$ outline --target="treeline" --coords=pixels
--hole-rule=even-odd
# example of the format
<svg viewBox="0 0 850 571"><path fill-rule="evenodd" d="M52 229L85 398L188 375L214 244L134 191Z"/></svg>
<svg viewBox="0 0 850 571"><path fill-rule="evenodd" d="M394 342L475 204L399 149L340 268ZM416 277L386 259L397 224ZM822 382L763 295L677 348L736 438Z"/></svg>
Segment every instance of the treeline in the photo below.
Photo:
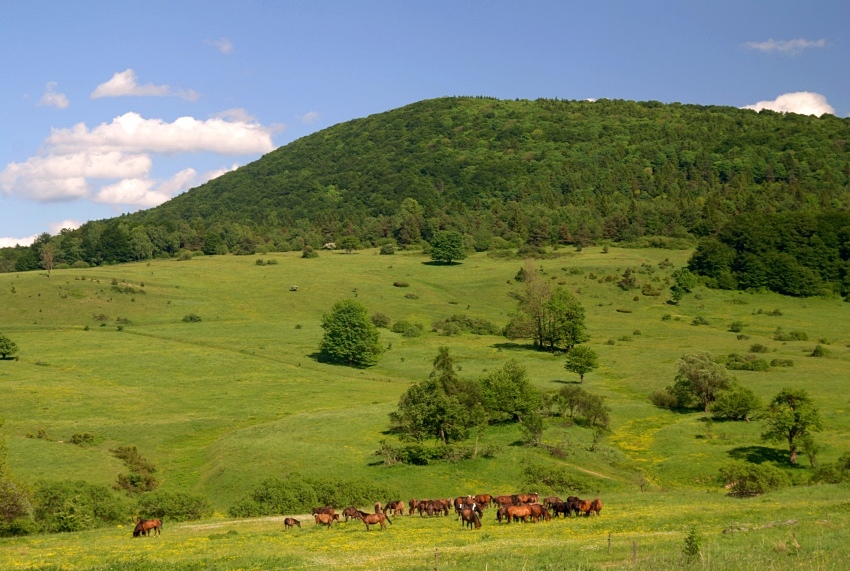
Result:
<svg viewBox="0 0 850 571"><path fill-rule="evenodd" d="M796 296L814 296L828 291L846 295L850 294L850 211L816 213L796 212L744 214L727 224L716 236L702 239L687 266L691 271L703 276L707 285L727 289L765 288L782 294Z"/></svg>
<svg viewBox="0 0 850 571"><path fill-rule="evenodd" d="M432 240L438 230L454 230L463 234L468 249L483 250L522 246L539 247L561 243L585 245L599 240L634 241L659 236L674 239L713 236L743 213L840 210L850 207L850 120L827 115L816 117L722 107L607 100L593 102L549 100L503 101L481 98L445 98L419 102L396 110L343 123L301 139L153 209L110 220L93 222L55 237L55 264L102 264L178 254L181 250L211 254L298 250L353 236L363 247L391 243L404 247ZM0 252L0 271L42 268L43 235L32 248L8 248Z"/></svg>

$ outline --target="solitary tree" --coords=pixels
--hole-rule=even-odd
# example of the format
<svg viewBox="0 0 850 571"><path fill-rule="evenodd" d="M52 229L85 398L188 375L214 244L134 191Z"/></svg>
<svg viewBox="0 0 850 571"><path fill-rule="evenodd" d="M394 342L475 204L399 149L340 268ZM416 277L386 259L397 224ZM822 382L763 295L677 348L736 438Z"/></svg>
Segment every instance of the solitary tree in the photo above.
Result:
<svg viewBox="0 0 850 571"><path fill-rule="evenodd" d="M6 336L0 332L0 356L5 359L9 356L14 355L18 350L16 343Z"/></svg>
<svg viewBox="0 0 850 571"><path fill-rule="evenodd" d="M762 435L763 440L777 442L787 442L789 448L790 460L792 464L797 464L798 446L802 439L814 432L822 430L823 426L819 413L806 390L785 388L774 397L762 416L767 428Z"/></svg>
<svg viewBox="0 0 850 571"><path fill-rule="evenodd" d="M707 413L711 405L717 398L720 391L729 388L731 380L725 368L713 361L710 354L705 352L685 354L677 363L678 373L675 379L675 384L667 391L677 397L679 406L687 407L696 399L702 406Z"/></svg>
<svg viewBox="0 0 850 571"><path fill-rule="evenodd" d="M368 367L376 364L382 352L378 330L369 318L365 307L356 301L348 299L337 302L333 307L330 313L323 316L322 327L325 331L320 347L320 352L329 359L358 367Z"/></svg>
<svg viewBox="0 0 850 571"><path fill-rule="evenodd" d="M348 254L352 253L353 251L357 249L360 245L359 241L357 237L352 235L344 236L336 243L338 247L344 250Z"/></svg>
<svg viewBox="0 0 850 571"><path fill-rule="evenodd" d="M579 374L581 383L583 384L584 375L590 372L598 367L598 355L594 350L587 346L579 345L571 348L567 354L564 368L568 371Z"/></svg>
<svg viewBox="0 0 850 571"><path fill-rule="evenodd" d="M431 245L431 260L449 264L456 260L463 260L466 256L462 235L458 232L454 231L439 231L435 235Z"/></svg>
<svg viewBox="0 0 850 571"><path fill-rule="evenodd" d="M40 249L41 265L46 271L49 279L54 266L55 256L55 247L52 241L48 240L41 244Z"/></svg>

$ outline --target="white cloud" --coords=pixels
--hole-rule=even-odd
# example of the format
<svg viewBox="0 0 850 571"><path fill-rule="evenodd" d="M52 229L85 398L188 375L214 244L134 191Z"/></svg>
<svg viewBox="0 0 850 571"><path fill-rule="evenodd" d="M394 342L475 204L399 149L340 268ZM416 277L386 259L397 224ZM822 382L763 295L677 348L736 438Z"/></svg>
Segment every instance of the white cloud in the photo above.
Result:
<svg viewBox="0 0 850 571"><path fill-rule="evenodd" d="M168 154L206 152L229 155L266 153L274 149L271 127L260 125L244 109L226 111L223 115L240 119L229 121L222 118L211 118L206 121L184 116L171 123L158 119L146 119L135 113L128 113L90 129L83 122L68 129L54 129L48 138L43 152L21 163L9 163L0 173L0 189L8 194L14 194L39 201L60 201L92 198L98 202L148 207L157 205L180 193L226 172L222 170L200 175L193 168L185 168L167 180L156 180L151 177L155 154Z"/></svg>
<svg viewBox="0 0 850 571"><path fill-rule="evenodd" d="M172 90L169 85L156 85L151 83L142 85L138 84L134 70L128 69L123 72L116 72L110 80L97 86L90 96L93 100L105 97L146 96L160 97L165 96L176 96L188 101L198 101L199 95L196 91L189 89Z"/></svg>
<svg viewBox="0 0 850 571"><path fill-rule="evenodd" d="M46 86L46 90L39 102L37 106L50 107L55 107L59 109L66 109L70 104L70 102L65 94L60 93L56 93L55 89L58 84L57 82L49 82Z"/></svg>
<svg viewBox="0 0 850 571"><path fill-rule="evenodd" d="M318 120L321 114L315 111L311 111L299 117L300 121L306 124L311 124Z"/></svg>
<svg viewBox="0 0 850 571"><path fill-rule="evenodd" d="M17 245L24 246L28 246L32 244L38 236L38 234L27 237L21 238L4 237L0 237L0 248L13 247Z"/></svg>
<svg viewBox="0 0 850 571"><path fill-rule="evenodd" d="M835 114L835 110L827 101L826 96L813 92L794 92L781 95L774 100L766 101L760 101L754 104L743 107L745 109L751 109L756 111L760 111L766 109L784 113L788 112L806 115L813 115L820 116L824 114Z"/></svg>
<svg viewBox="0 0 850 571"><path fill-rule="evenodd" d="M256 121L256 117L251 115L243 108L233 108L213 114L211 117L218 118L230 121L249 123Z"/></svg>
<svg viewBox="0 0 850 571"><path fill-rule="evenodd" d="M205 43L210 46L214 47L216 49L221 53L225 55L229 55L233 50L233 43L228 39L223 37L217 40L207 40Z"/></svg>
<svg viewBox="0 0 850 571"><path fill-rule="evenodd" d="M81 221L71 219L67 219L59 222L52 222L48 224L49 232L54 235L59 233L61 230L66 229L73 230L80 227L84 223Z"/></svg>
<svg viewBox="0 0 850 571"><path fill-rule="evenodd" d="M807 49L814 48L822 48L826 47L826 40L822 39L816 40L809 40L799 38L790 40L777 40L771 39L761 42L747 42L743 45L750 49L766 53L777 52L784 54L794 55L798 54Z"/></svg>
<svg viewBox="0 0 850 571"><path fill-rule="evenodd" d="M170 124L159 119L145 119L136 113L128 113L116 118L109 124L103 123L90 130L82 122L69 129L54 129L46 142L59 152L72 152L83 148L90 152L116 149L126 152L147 152L170 153L207 151L223 154L247 154L268 152L274 149L270 130L255 122L232 121L216 118L203 121L188 117L180 117Z"/></svg>

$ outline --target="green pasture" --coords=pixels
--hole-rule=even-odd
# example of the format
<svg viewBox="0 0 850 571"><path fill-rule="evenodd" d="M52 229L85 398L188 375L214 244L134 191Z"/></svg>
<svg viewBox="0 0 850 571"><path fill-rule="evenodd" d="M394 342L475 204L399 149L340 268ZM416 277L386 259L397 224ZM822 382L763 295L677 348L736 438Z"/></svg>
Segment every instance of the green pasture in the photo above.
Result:
<svg viewBox="0 0 850 571"><path fill-rule="evenodd" d="M674 382L676 360L687 352L746 353L755 342L770 348L764 359L793 359L793 367L732 374L766 401L785 386L806 388L814 398L824 420L819 461L828 463L850 448L850 305L837 298L789 298L773 294L697 289L677 306L667 305L667 290L656 298L615 286L627 266L640 271L637 281L668 289L667 276L687 261L689 251L586 248L580 252L564 249L555 258L532 261L551 281L575 292L584 306L591 347L599 353L601 367L585 376L585 389L605 396L612 411L610 429L591 452L592 430L549 418L543 442L565 450L561 458L521 445L517 426L496 426L476 435L479 445L497 446L496 457L422 466L383 466L374 454L388 427L388 416L409 384L426 378L439 345L448 345L462 376L477 377L516 358L539 388L552 392L579 379L563 369L563 358L496 336L437 336L430 323L459 312L505 325L517 303L509 296L523 287L513 279L524 261L476 254L453 266L431 265L422 253L324 252L316 259L300 259L300 253L199 257L187 261L163 260L85 269L0 274L0 331L19 344L19 359L0 361L0 409L12 473L21 481L81 479L110 486L124 467L108 450L131 445L156 465L161 489L204 494L220 514L211 523L167 524L164 537L127 543L127 528L0 541L0 569L146 569L144 561L172 561L173 569L204 561L199 568L264 568L339 565L350 548L352 568L433 568L433 548L446 549L445 567L523 568L523 542L531 541L546 567L529 557L527 569L630 564L631 542L608 557L602 537L647 535L638 560L654 550L674 566L686 524L704 525L716 568L734 568L724 549L782 568L837 568L831 554L847 548L846 487L797 488L749 500L725 498L714 479L720 466L734 458L784 464L783 447L760 441L760 423L711 422L701 413L678 414L651 406L647 395ZM226 521L221 514L262 479L295 471L311 476L369 479L397 490L404 498L518 491L522 467L530 462L559 465L588 479L588 494L601 495L608 507L601 518L504 529L489 524L480 532L462 532L459 525L406 519L388 531L367 535L353 523L336 530L301 530L305 549L276 521ZM425 325L424 336L410 339L382 328L383 357L377 366L363 370L321 363L316 358L322 314L343 298L355 298L370 310ZM776 547L791 531L781 526L728 536L719 533L732 519L765 523L792 518L807 522L801 549ZM399 535L417 546L408 564L389 557ZM774 342L776 327L807 332L809 341ZM68 443L73 433L93 433L94 445L82 447ZM827 358L808 357L818 342L831 352ZM743 321L746 340L728 330L732 321ZM801 479L811 470L803 456L800 468L789 469ZM840 505L830 523L819 523L833 505ZM256 265L257 256L278 261L276 265ZM198 323L182 321L190 312L202 317ZM691 325L695 316L704 316L709 325ZM328 552L318 538L335 538ZM233 528L237 535L208 539ZM258 559L241 560L246 549ZM673 266L658 268L666 257ZM760 545L758 555L745 546Z"/></svg>

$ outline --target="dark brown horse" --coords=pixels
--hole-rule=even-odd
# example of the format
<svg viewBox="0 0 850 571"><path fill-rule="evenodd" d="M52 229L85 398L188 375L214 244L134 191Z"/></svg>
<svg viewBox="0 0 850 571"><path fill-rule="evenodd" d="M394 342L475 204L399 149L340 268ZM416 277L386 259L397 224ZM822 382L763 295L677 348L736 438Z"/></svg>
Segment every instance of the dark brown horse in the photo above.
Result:
<svg viewBox="0 0 850 571"><path fill-rule="evenodd" d="M488 508L492 500L492 496L489 494L479 494L474 497L475 501L483 508Z"/></svg>
<svg viewBox="0 0 850 571"><path fill-rule="evenodd" d="M134 537L141 535L149 536L152 531L154 535L161 535L162 522L158 519L146 520L142 518L137 518L137 523L134 529L133 534Z"/></svg>
<svg viewBox="0 0 850 571"><path fill-rule="evenodd" d="M534 504L528 504L531 509L532 515L536 523L541 517L546 521L551 521L551 516L547 508L541 504L536 503Z"/></svg>
<svg viewBox="0 0 850 571"><path fill-rule="evenodd" d="M288 517L284 519L284 523L285 529L290 529L294 526L301 528L300 521L296 519Z"/></svg>
<svg viewBox="0 0 850 571"><path fill-rule="evenodd" d="M391 500L386 503L384 507L383 512L385 514L397 516L404 514L404 505L403 501L399 500Z"/></svg>

